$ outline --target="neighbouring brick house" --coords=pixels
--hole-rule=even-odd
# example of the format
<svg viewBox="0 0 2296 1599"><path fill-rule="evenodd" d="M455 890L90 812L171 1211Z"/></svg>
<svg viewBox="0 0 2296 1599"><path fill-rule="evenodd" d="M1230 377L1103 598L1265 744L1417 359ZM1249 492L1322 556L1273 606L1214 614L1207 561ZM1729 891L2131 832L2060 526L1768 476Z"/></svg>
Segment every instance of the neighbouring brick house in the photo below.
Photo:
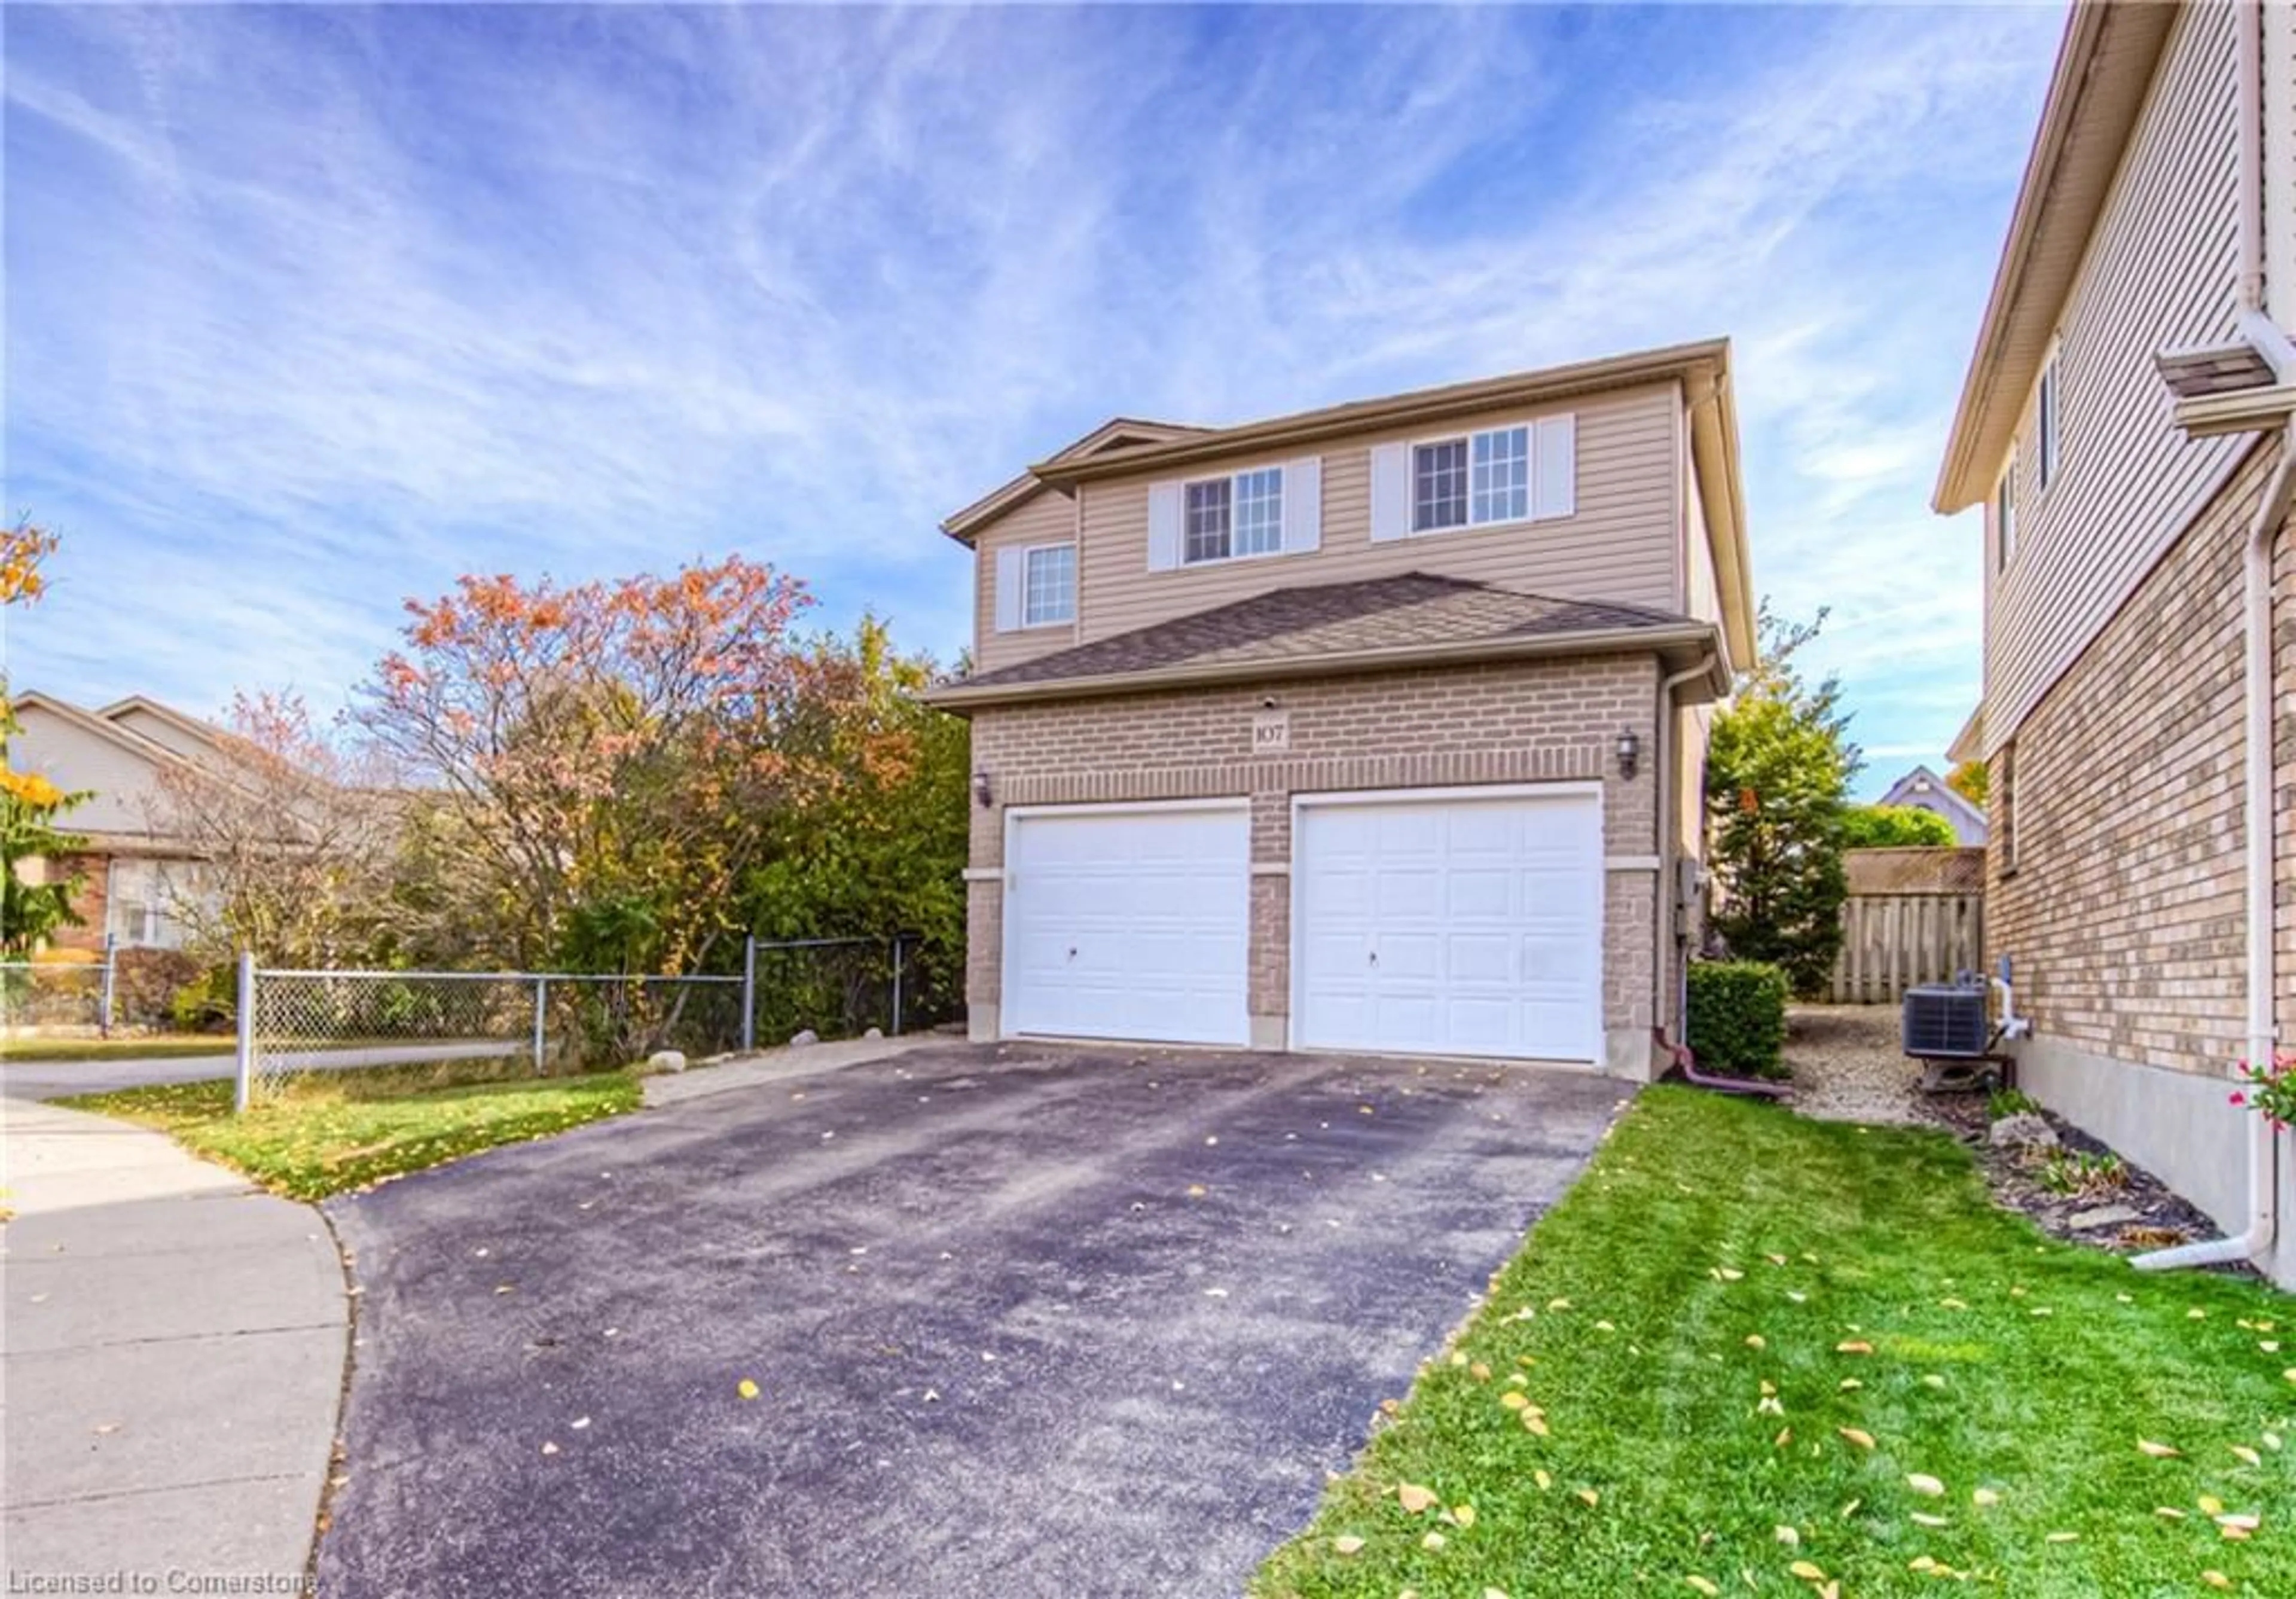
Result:
<svg viewBox="0 0 2296 1599"><path fill-rule="evenodd" d="M73 906L79 924L61 929L53 942L62 949L101 950L108 941L119 949L178 949L186 932L178 914L183 896L199 892L201 869L193 851L154 824L164 770L184 763L225 761L218 729L144 697L131 697L91 710L42 693L27 692L11 701L19 728L9 742L11 764L88 798L61 818L62 829L86 840L85 850L69 859L36 864L44 876L77 878Z"/></svg>
<svg viewBox="0 0 2296 1599"><path fill-rule="evenodd" d="M2296 1258L2272 1218L2296 1198L2282 1144L2228 1102L2226 1073L2287 1033L2296 960L2296 722L2276 709L2296 701L2296 559L2287 534L2291 419L2296 415L2296 11L2248 4L2074 8L1938 484L1938 510L1985 506L1985 700L1952 753L1990 765L1988 951L2013 961L2016 1001L2033 1030L2015 1049L2021 1086L2188 1194L2283 1281L2296 1281Z"/></svg>
<svg viewBox="0 0 2296 1599"><path fill-rule="evenodd" d="M972 718L974 766L967 1000L975 1037L1055 1036L1546 1060L1646 1077L1656 1029L1675 1034L1685 863L1700 853L1700 798L1709 711L1752 652L1752 611L1726 344L1717 341L1398 396L1217 430L1114 421L949 520L944 529L976 551L976 671L934 691L935 702Z"/></svg>

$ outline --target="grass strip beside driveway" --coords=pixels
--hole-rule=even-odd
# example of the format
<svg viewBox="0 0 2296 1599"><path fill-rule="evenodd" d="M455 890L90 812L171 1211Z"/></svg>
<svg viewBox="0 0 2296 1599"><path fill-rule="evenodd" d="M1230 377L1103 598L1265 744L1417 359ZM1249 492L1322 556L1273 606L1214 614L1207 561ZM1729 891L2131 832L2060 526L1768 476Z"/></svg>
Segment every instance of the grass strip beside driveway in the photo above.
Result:
<svg viewBox="0 0 2296 1599"><path fill-rule="evenodd" d="M1880 1595L1949 1591L1953 1577L2013 1595L2296 1594L2296 1300L2249 1282L2190 1275L2142 1276L2117 1258L2055 1242L1991 1203L1967 1152L1940 1133L1804 1121L1777 1108L1659 1086L1636 1101L1572 1193L1541 1222L1449 1355L1432 1365L1303 1534L1270 1557L1253 1592L1311 1599L1657 1593Z"/></svg>
<svg viewBox="0 0 2296 1599"><path fill-rule="evenodd" d="M67 1107L108 1114L168 1132L192 1152L241 1171L266 1188L295 1199L315 1200L446 1162L488 1148L532 1139L638 1108L641 1086L628 1070L537 1078L492 1061L305 1074L242 1117L232 1113L233 1083L227 1079L147 1086L59 1101Z"/></svg>
<svg viewBox="0 0 2296 1599"><path fill-rule="evenodd" d="M196 1035L167 1035L152 1037L29 1037L0 1040L0 1061L54 1062L175 1058L234 1054L235 1045L234 1038Z"/></svg>

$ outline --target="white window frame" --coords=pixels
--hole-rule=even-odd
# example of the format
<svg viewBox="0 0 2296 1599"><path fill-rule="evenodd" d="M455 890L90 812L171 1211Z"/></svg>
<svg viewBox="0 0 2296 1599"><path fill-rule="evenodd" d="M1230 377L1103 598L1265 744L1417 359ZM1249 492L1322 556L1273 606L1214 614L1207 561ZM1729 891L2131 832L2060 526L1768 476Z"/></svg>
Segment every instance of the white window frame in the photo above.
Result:
<svg viewBox="0 0 2296 1599"><path fill-rule="evenodd" d="M2045 493L2060 474L2061 458L2062 397L2059 346L2053 340L2035 389L2036 494Z"/></svg>
<svg viewBox="0 0 2296 1599"><path fill-rule="evenodd" d="M1290 488L1284 463L1270 463L1239 468L1232 472L1185 479L1179 483L1180 513L1178 566L1185 570L1276 557L1284 554L1285 507ZM1189 553L1189 491L1218 483L1227 484L1228 554L1192 557ZM1238 551L1238 506L1243 502L1245 480L1272 473L1275 488L1272 500L1261 496L1259 502L1271 504L1273 516L1271 526L1275 542L1271 548Z"/></svg>
<svg viewBox="0 0 2296 1599"><path fill-rule="evenodd" d="M1024 546L1021 552L1020 570L1021 593L1019 611L1019 626L1021 630L1074 626L1078 614L1078 570L1076 556L1077 545L1073 541L1053 541ZM1036 616L1031 613L1036 591L1030 577L1037 556L1057 551L1067 552L1070 557L1066 613L1057 616Z"/></svg>
<svg viewBox="0 0 2296 1599"><path fill-rule="evenodd" d="M1481 529L1526 526L1536 521L1567 520L1567 515L1541 516L1538 512L1538 422L1554 418L1529 417L1409 439L1405 444L1406 537L1436 537ZM1476 518L1474 479L1476 439L1515 432L1523 434L1523 515ZM1418 455L1422 449L1457 444L1464 449L1466 521L1424 528L1419 524ZM1574 436L1572 452L1575 473L1576 443ZM1572 510L1568 515L1576 515L1575 491Z"/></svg>
<svg viewBox="0 0 2296 1599"><path fill-rule="evenodd" d="M2019 459L2013 447L1994 493L1993 510L1995 523L1996 556L1995 564L1997 572L2005 572L2015 559L2016 511L2016 479Z"/></svg>

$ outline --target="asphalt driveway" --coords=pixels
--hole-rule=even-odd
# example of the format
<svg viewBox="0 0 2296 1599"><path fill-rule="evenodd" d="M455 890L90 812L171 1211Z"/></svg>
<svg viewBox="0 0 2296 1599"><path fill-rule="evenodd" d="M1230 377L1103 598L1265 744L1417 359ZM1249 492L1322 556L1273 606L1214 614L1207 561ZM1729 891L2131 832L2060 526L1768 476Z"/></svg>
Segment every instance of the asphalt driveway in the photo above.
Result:
<svg viewBox="0 0 2296 1599"><path fill-rule="evenodd" d="M1537 1070L1321 1058L950 1045L767 1087L718 1096L471 1160L331 1205L362 1289L342 1480L320 1552L320 1591L335 1599L391 1595L1209 1595L1234 1594L1267 1549L1306 1521L1324 1480L1360 1447L1379 1400L1399 1396L1533 1220L1573 1179L1628 1091L1616 1083Z"/></svg>

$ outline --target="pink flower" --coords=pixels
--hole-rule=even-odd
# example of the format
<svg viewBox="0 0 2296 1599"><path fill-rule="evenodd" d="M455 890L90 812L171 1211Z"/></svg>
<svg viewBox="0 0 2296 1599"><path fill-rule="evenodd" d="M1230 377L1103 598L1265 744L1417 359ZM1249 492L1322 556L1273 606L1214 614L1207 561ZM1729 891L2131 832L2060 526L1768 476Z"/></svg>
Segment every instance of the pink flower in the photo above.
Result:
<svg viewBox="0 0 2296 1599"><path fill-rule="evenodd" d="M2234 1106L2241 1106L2246 1104L2246 1096L2243 1091L2235 1091L2229 1095L2229 1103Z"/></svg>

